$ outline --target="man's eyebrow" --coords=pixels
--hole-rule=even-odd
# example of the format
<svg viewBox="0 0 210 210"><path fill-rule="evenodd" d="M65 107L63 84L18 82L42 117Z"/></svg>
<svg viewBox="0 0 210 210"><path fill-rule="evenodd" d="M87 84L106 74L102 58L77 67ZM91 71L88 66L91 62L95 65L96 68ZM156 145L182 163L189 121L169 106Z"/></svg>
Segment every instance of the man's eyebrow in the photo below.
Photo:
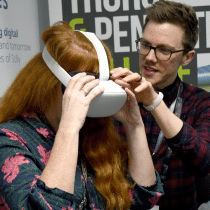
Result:
<svg viewBox="0 0 210 210"><path fill-rule="evenodd" d="M176 50L175 47L172 46L168 44L160 44L155 47L164 47L170 50L175 51ZM146 39L142 37L141 40L152 46L152 44Z"/></svg>

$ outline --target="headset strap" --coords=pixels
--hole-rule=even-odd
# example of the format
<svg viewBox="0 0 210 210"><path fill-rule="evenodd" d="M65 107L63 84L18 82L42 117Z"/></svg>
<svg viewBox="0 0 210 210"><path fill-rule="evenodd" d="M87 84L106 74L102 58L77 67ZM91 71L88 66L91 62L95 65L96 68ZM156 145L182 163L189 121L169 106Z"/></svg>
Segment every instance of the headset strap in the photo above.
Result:
<svg viewBox="0 0 210 210"><path fill-rule="evenodd" d="M42 53L42 55L43 59L48 67L58 79L62 82L65 87L67 86L69 81L71 77L55 60L48 51L46 47L44 47L44 49Z"/></svg>
<svg viewBox="0 0 210 210"><path fill-rule="evenodd" d="M77 31L81 33L90 40L94 47L97 53L99 62L99 77L100 81L105 81L109 80L109 65L107 55L105 50L104 47L101 42L96 36L94 33L89 32ZM66 87L71 77L55 60L48 51L46 47L45 45L42 55L43 59L48 67L53 73L63 84Z"/></svg>
<svg viewBox="0 0 210 210"><path fill-rule="evenodd" d="M107 55L104 47L101 42L94 33L90 32L78 31L87 37L90 40L94 47L97 53L99 61L99 77L100 81L105 81L109 80L109 65Z"/></svg>

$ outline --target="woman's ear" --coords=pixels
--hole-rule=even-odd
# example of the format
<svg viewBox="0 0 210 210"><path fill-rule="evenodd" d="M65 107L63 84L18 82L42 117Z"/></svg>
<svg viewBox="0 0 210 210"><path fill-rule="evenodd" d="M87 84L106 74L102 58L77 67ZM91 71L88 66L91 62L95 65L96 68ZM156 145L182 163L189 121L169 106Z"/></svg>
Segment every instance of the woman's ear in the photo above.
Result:
<svg viewBox="0 0 210 210"><path fill-rule="evenodd" d="M181 65L184 66L188 65L192 60L195 55L195 52L196 51L192 50L190 51L185 55L184 56L183 60Z"/></svg>

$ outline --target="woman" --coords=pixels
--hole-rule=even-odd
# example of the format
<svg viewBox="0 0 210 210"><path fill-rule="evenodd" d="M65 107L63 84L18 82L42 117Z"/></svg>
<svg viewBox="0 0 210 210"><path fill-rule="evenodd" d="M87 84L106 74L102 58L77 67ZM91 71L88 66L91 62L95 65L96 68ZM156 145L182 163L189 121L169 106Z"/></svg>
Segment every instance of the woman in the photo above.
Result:
<svg viewBox="0 0 210 210"><path fill-rule="evenodd" d="M68 72L78 70L85 71L72 77L63 95L61 89L61 84L48 68L44 62L40 53L35 56L20 72L15 80L5 94L0 104L0 151L1 155L0 164L0 203L9 209L63 209L139 209L148 209L156 203L162 193L162 187L158 176L155 172L145 136L144 128L135 97L131 91L126 89L128 99L123 107L114 117L124 124L127 134L127 142L121 142L112 123L111 117L101 118L85 118L90 104L95 97L103 92L102 88L95 91L89 91L99 84L99 80L85 72L98 73L98 60L96 52L90 41L82 33L72 30L66 23L62 22L46 29L43 34L42 39L51 55ZM110 63L111 56L107 47L103 43ZM88 96L85 92L90 92Z"/></svg>

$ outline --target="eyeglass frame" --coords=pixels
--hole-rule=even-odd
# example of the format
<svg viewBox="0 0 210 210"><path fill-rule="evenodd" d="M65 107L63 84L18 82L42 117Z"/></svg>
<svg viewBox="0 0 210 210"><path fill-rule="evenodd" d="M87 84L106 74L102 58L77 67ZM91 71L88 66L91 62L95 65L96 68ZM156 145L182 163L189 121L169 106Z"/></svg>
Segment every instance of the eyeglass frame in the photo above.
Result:
<svg viewBox="0 0 210 210"><path fill-rule="evenodd" d="M151 48L150 49L148 53L148 54L145 55L140 53L140 49L138 47L138 43L141 42L142 38L140 38L136 40L135 39L137 52L141 54L142 55L146 56L150 53L151 49L153 49L155 53L155 55L157 59L157 60L162 61L166 61L170 60L170 59L172 55L172 54L180 52L185 52L183 51L187 52L191 50L186 49L175 51L168 49L170 52L170 54L169 59L166 60L162 60L158 59L157 55L156 54L156 49L160 47L154 47L150 45L147 46Z"/></svg>

